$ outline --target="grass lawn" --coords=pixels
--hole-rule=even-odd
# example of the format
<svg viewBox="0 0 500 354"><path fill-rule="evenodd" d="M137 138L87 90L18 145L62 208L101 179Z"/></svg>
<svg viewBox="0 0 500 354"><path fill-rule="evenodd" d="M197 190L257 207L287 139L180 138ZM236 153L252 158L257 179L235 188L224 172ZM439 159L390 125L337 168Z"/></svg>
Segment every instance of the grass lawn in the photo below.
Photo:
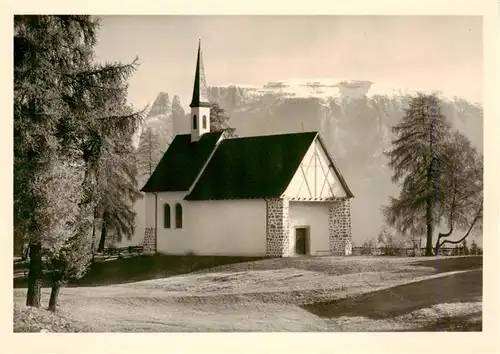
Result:
<svg viewBox="0 0 500 354"><path fill-rule="evenodd" d="M375 257L311 257L268 259L242 259L226 257L178 257L155 255L99 262L80 283L61 290L59 311L54 315L43 309L27 309L24 305L26 295L25 282L20 278L14 280L14 330L18 332L45 330L67 332L77 331L110 332L273 331L480 331L482 320L482 257L410 258ZM44 288L42 298L44 306L48 305L49 288Z"/></svg>

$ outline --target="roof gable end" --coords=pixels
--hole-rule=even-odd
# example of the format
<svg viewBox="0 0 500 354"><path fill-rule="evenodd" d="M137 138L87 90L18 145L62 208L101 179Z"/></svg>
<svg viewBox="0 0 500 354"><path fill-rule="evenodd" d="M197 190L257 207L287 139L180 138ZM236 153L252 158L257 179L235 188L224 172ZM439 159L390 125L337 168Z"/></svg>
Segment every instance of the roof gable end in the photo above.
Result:
<svg viewBox="0 0 500 354"><path fill-rule="evenodd" d="M335 163L322 140L321 135L319 134L309 148L282 196L295 200L305 200L320 201L344 198L351 198L353 196Z"/></svg>

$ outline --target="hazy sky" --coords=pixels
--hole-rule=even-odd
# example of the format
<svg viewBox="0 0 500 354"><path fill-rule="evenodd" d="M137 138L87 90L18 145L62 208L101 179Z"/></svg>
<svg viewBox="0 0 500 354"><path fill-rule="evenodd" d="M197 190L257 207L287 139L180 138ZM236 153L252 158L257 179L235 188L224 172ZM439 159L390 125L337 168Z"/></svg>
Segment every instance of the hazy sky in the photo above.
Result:
<svg viewBox="0 0 500 354"><path fill-rule="evenodd" d="M179 95L184 106L189 103L193 82L198 38L201 38L207 80L209 85L233 83L240 84L264 84L270 81L294 78L335 77L390 82L398 86L413 89L437 89L482 103L482 77L483 65L482 24L481 17L444 16L243 16L103 16L97 51L98 61L130 61L137 55L142 64L130 82L129 101L139 107L150 104L160 91Z"/></svg>

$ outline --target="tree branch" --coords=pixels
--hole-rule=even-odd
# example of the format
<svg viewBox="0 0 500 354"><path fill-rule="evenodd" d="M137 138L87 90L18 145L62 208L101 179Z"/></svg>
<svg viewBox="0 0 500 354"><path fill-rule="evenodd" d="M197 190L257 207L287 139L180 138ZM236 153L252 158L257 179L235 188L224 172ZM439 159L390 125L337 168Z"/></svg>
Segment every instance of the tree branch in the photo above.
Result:
<svg viewBox="0 0 500 354"><path fill-rule="evenodd" d="M460 243L467 238L470 233L472 230L475 224L479 219L482 207L483 206L481 206L476 214L476 215L469 228L465 235L460 239L455 241L448 240L444 240L439 246L440 249L444 244L448 243L451 244L456 244Z"/></svg>

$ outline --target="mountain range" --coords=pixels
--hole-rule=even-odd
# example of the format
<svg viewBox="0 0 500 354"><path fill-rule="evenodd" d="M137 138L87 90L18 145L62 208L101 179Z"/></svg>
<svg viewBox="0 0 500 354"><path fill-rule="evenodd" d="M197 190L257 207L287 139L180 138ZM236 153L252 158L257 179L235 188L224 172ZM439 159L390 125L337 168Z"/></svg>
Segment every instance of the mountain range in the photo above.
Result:
<svg viewBox="0 0 500 354"><path fill-rule="evenodd" d="M398 194L398 187L391 182L392 171L388 167L383 151L389 146L392 126L398 123L411 97L417 92L435 92L442 100L442 113L447 117L453 128L458 130L468 137L476 148L482 152L483 142L483 109L481 104L458 97L450 97L440 91L400 89L392 85L363 80L322 78L318 79L300 79L270 82L261 86L239 85L233 84L209 87L210 98L221 106L231 118L229 123L240 137L306 131L320 131L327 145L355 196L352 202L352 228L354 244L361 244L365 239L376 237L382 225L381 206L387 203L389 196ZM165 150L175 134L189 132L189 121L177 95L170 104L168 93L160 93L154 102L142 130L152 129L160 135ZM142 240L144 207L141 201L137 206L138 215L137 234L131 242L136 244Z"/></svg>

